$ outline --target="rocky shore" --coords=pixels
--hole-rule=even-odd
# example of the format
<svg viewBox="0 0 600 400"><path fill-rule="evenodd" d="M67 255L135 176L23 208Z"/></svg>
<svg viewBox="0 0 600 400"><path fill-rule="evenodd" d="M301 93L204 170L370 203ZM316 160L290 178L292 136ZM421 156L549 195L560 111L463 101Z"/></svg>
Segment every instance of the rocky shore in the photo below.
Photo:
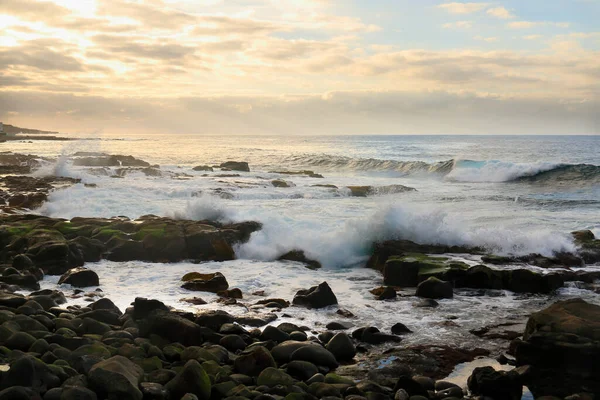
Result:
<svg viewBox="0 0 600 400"><path fill-rule="evenodd" d="M352 312L339 306L335 288L326 282L298 291L292 299L272 298L257 292L263 299L251 305L244 300L248 294L230 286L225 274L193 272L181 277L180 286L191 293L186 302L200 306L205 301L193 294L205 292L216 293L222 305L238 305L248 312L236 316L221 309L190 312L176 310L149 296L135 298L128 309L119 309L102 291L102 278L85 264L105 259L116 262L139 261L158 263L225 261L235 259L234 247L262 228L261 224L253 221L225 224L213 221L195 221L147 215L133 220L126 217L60 219L26 213L44 203L50 191L80 182L71 178L27 176L39 165L35 158L3 153L2 197L6 205L0 219L0 399L93 399L310 400L314 399L377 400L445 400L467 398L520 399L528 389L535 398L591 399L600 394L600 369L596 360L600 352L600 307L578 299L557 302L529 316L525 329L508 331L500 325L484 327L471 333L481 338L499 340L496 354L484 349L451 347L442 342L434 345L403 345L403 339L412 329L398 322L387 333L374 326L354 326ZM418 300L414 307L431 308L463 289L478 291L480 297L504 290L525 295L550 295L570 282L591 287L600 277L600 272L584 268L600 260L600 241L589 231L572 232L579 251L546 257L536 254L520 257L498 257L479 248L453 247L400 240L375 243L367 267L382 272L383 286L371 290L373 301L391 301L405 295ZM94 168L112 167L161 170L157 166L126 156L81 153L76 156L78 165ZM324 326L304 326L283 321L291 307L315 310L324 308L336 310L336 318ZM465 386L444 380L457 365L497 354L504 368L475 367ZM348 186L351 195L360 197L379 192L399 193L412 190L400 185L390 187ZM283 253L280 259L300 263L313 270L322 267L318 261L309 259L300 249ZM224 170L249 172L247 162L228 162L215 167L199 166L200 171ZM39 282L47 275L59 275L59 290L40 290ZM451 254L467 254L482 261L477 266L454 260ZM86 305L69 304L72 297L86 298ZM290 172L286 174L317 177L313 171Z"/></svg>

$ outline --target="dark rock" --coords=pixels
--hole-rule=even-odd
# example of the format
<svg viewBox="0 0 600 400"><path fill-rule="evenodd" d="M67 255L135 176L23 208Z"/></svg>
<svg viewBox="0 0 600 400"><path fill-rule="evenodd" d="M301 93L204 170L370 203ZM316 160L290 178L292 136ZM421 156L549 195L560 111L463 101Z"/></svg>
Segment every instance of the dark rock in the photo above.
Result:
<svg viewBox="0 0 600 400"><path fill-rule="evenodd" d="M260 386L264 385L266 386L273 387L279 385L289 386L295 382L292 377L283 371L272 367L270 367L263 370L259 375L257 379L257 385Z"/></svg>
<svg viewBox="0 0 600 400"><path fill-rule="evenodd" d="M194 394L200 400L209 400L211 393L211 383L208 375L201 365L196 360L189 360L184 366L170 382L165 385L165 389L175 398L179 398L188 393Z"/></svg>
<svg viewBox="0 0 600 400"><path fill-rule="evenodd" d="M479 367L474 369L468 380L468 386L471 393L496 398L511 400L520 400L522 396L523 387L521 382L516 377L516 375L502 371L495 371L493 367Z"/></svg>
<svg viewBox="0 0 600 400"><path fill-rule="evenodd" d="M428 298L432 299L436 299L453 298L453 291L452 284L449 282L442 281L434 277L431 277L426 280L420 283L417 288L416 295L420 297Z"/></svg>
<svg viewBox="0 0 600 400"><path fill-rule="evenodd" d="M149 299L137 297L134 301L133 306L133 319L140 319L144 318L153 311L158 310L169 311L169 307L168 307L163 303L158 300L153 299Z"/></svg>
<svg viewBox="0 0 600 400"><path fill-rule="evenodd" d="M115 398L127 400L140 400L144 397L138 387L142 379L143 375L143 371L141 367L124 357L117 355L96 364L90 369L89 376L90 387L101 396L107 396L110 398Z"/></svg>
<svg viewBox="0 0 600 400"><path fill-rule="evenodd" d="M304 251L300 250L293 250L284 254L277 259L280 260L284 260L293 261L305 264L309 269L318 269L322 267L321 263L315 260L312 260L306 257Z"/></svg>
<svg viewBox="0 0 600 400"><path fill-rule="evenodd" d="M219 167L222 168L229 170L235 171L250 172L249 166L247 162L231 161L226 161L228 162L221 163Z"/></svg>
<svg viewBox="0 0 600 400"><path fill-rule="evenodd" d="M600 306L590 304L580 299L574 299L558 302L545 309L530 316L523 337L523 341L515 341L515 357L518 365L532 365L532 377L528 386L535 396L550 395L557 395L562 397L577 392L583 387L592 392L600 393L600 368L596 360L600 357Z"/></svg>
<svg viewBox="0 0 600 400"><path fill-rule="evenodd" d="M384 286L382 287L376 288L370 291L372 294L376 296L377 300L387 300L394 299L398 296L394 288L389 286Z"/></svg>
<svg viewBox="0 0 600 400"><path fill-rule="evenodd" d="M61 276L58 283L61 284L69 284L75 287L80 287L99 286L99 279L97 274L93 271L83 267L79 267L71 269Z"/></svg>
<svg viewBox="0 0 600 400"><path fill-rule="evenodd" d="M325 366L329 368L335 368L339 365L334 355L328 350L318 345L311 345L307 346L301 347L292 353L289 360L294 360L307 361L312 363L318 366Z"/></svg>
<svg viewBox="0 0 600 400"><path fill-rule="evenodd" d="M211 167L206 165L201 165L193 168L194 171L203 171L212 172L215 170Z"/></svg>
<svg viewBox="0 0 600 400"><path fill-rule="evenodd" d="M90 390L84 387L70 387L63 390L61 395L60 400L97 400L97 394Z"/></svg>
<svg viewBox="0 0 600 400"><path fill-rule="evenodd" d="M405 334L408 333L412 333L412 331L402 323L397 323L393 325L391 329L392 334L399 335Z"/></svg>
<svg viewBox="0 0 600 400"><path fill-rule="evenodd" d="M257 346L245 351L234 360L233 366L235 371L242 374L250 376L257 376L265 369L271 367L277 367L274 359L270 352L265 348L261 346Z"/></svg>
<svg viewBox="0 0 600 400"><path fill-rule="evenodd" d="M247 346L244 340L238 335L226 335L220 340L219 344L229 350L233 352L240 350L244 350Z"/></svg>
<svg viewBox="0 0 600 400"><path fill-rule="evenodd" d="M305 361L292 361L287 364L286 372L294 377L303 381L306 381L319 372L318 368L312 363Z"/></svg>
<svg viewBox="0 0 600 400"><path fill-rule="evenodd" d="M0 400L41 400L41 396L37 395L34 391L29 388L15 385L0 391Z"/></svg>
<svg viewBox="0 0 600 400"><path fill-rule="evenodd" d="M498 271L496 271L484 265L477 265L468 269L459 286L470 288L483 289L502 289L503 287L502 274Z"/></svg>
<svg viewBox="0 0 600 400"><path fill-rule="evenodd" d="M293 304L304 306L311 308L320 308L337 304L337 299L335 295L332 291L327 282L324 282L319 285L306 290L301 290L297 292L293 300Z"/></svg>
<svg viewBox="0 0 600 400"><path fill-rule="evenodd" d="M400 376L397 381L393 391L396 392L399 390L404 390L410 396L424 396L425 398L429 397L427 390L418 382L413 379L412 377L408 376Z"/></svg>
<svg viewBox="0 0 600 400"><path fill-rule="evenodd" d="M340 332L335 335L327 344L326 349L330 351L335 357L339 361L347 361L352 360L356 354L356 349L351 339L346 333Z"/></svg>
<svg viewBox="0 0 600 400"><path fill-rule="evenodd" d="M193 279L189 280L182 285L182 288L189 290L196 291L204 291L216 293L221 291L228 290L229 285L226 279L219 271L215 273L205 274L196 273Z"/></svg>
<svg viewBox="0 0 600 400"><path fill-rule="evenodd" d="M283 341L289 340L289 335L281 330L273 326L267 326L261 334L260 339L264 341L272 340L278 343L285 342Z"/></svg>

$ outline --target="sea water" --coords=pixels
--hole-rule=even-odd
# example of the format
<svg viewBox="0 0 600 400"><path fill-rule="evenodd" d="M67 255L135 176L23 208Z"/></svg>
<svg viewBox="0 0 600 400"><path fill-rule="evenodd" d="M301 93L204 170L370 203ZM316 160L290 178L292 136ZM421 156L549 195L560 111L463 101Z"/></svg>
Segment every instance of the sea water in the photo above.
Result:
<svg viewBox="0 0 600 400"><path fill-rule="evenodd" d="M424 342L442 339L459 343L469 330L511 318L523 317L559 298L581 296L598 303L596 292L572 286L562 289L556 297L519 296L503 291L495 298L483 297L464 291L433 310L415 309L411 296L392 302L376 302L368 290L382 284L381 275L364 267L374 242L392 239L406 239L421 243L480 246L498 254L544 254L575 249L569 232L585 228L600 233L600 136L273 136L139 135L122 136L81 134L72 142L9 142L4 149L47 157L43 167L34 175L57 175L81 178L83 183L52 193L47 203L35 212L54 217L70 218L77 216L103 217L122 216L133 218L148 214L189 219L215 219L223 222L260 221L264 227L235 249L237 261L199 264L99 263L87 265L99 273L103 291L123 309L137 296L155 297L179 308L219 308L211 294L197 293L210 303L205 306L190 306L178 301L193 294L180 288L180 276L189 271L222 271L233 287L241 287L249 305L259 298L249 293L263 289L268 296L291 299L296 291L328 280L342 305L357 315L356 325L371 324L387 330L396 322L403 322L416 332L407 341ZM160 166L162 176L146 176L140 171L117 178L115 167L102 174L84 167L73 167L71 156L78 151L130 155ZM218 177L223 172L198 172L191 169L198 165L216 165L227 160L248 161L251 172L226 172L240 176ZM313 327L335 318L334 309L319 312L294 309L291 313L293 320ZM313 272L296 263L275 261L281 255L294 248L323 263L323 269ZM398 193L382 191L370 197L352 197L347 186L375 186L404 185L417 190ZM279 174L277 171L312 170L325 178ZM291 187L273 187L273 179L284 179ZM457 258L476 265L480 260L458 254ZM56 279L47 277L44 287L54 287ZM458 327L443 325L450 316ZM241 307L230 307L230 312L246 312Z"/></svg>

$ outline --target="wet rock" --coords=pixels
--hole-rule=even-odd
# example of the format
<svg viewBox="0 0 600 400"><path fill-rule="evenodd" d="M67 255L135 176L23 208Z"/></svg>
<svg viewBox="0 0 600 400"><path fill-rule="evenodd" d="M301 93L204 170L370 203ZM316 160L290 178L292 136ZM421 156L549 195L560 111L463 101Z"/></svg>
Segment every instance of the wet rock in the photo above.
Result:
<svg viewBox="0 0 600 400"><path fill-rule="evenodd" d="M209 400L211 392L211 383L208 375L201 365L196 360L190 360L185 364L183 368L170 382L165 385L165 389L170 393L173 398L179 398L188 393L195 395L200 400Z"/></svg>
<svg viewBox="0 0 600 400"><path fill-rule="evenodd" d="M428 298L432 299L436 299L453 298L453 291L452 284L449 282L442 281L434 277L431 277L426 280L420 283L417 288L416 295L420 297Z"/></svg>
<svg viewBox="0 0 600 400"><path fill-rule="evenodd" d="M189 280L182 285L182 288L189 290L196 291L204 291L216 293L221 291L228 290L229 285L225 277L219 272L214 273L204 274L196 273L193 279Z"/></svg>
<svg viewBox="0 0 600 400"><path fill-rule="evenodd" d="M468 386L470 391L474 394L510 400L520 400L522 396L523 387L521 382L517 378L516 374L507 373L503 371L495 371L493 367L479 367L474 369L468 380Z"/></svg>
<svg viewBox="0 0 600 400"><path fill-rule="evenodd" d="M528 386L535 396L550 395L555 395L563 397L576 392L582 388L586 388L593 392L600 392L600 371L597 367L597 360L600 356L600 306L594 305L578 299L557 302L545 309L530 316L523 337L522 341L517 340L514 344L516 360L518 365L532 365L532 377Z"/></svg>
<svg viewBox="0 0 600 400"><path fill-rule="evenodd" d="M261 346L257 346L245 351L234 360L234 364L233 366L235 371L244 375L253 376L257 376L265 369L271 367L277 368L277 366L273 357L267 349Z"/></svg>
<svg viewBox="0 0 600 400"><path fill-rule="evenodd" d="M392 334L399 335L405 334L408 333L412 333L412 331L402 323L395 323L391 328L391 330Z"/></svg>
<svg viewBox="0 0 600 400"><path fill-rule="evenodd" d="M461 281L460 286L465 287L479 289L502 289L503 287L502 273L494 270L484 265L477 265L468 269L465 275Z"/></svg>
<svg viewBox="0 0 600 400"><path fill-rule="evenodd" d="M58 284L69 284L75 287L80 287L99 286L99 278L97 274L93 271L89 269L82 267L78 267L69 270L64 274L60 278Z"/></svg>
<svg viewBox="0 0 600 400"><path fill-rule="evenodd" d="M338 333L327 343L326 348L328 350L335 356L336 360L341 361L347 361L352 360L356 354L356 349L351 339L346 333L341 332Z"/></svg>
<svg viewBox="0 0 600 400"><path fill-rule="evenodd" d="M263 370L260 374L257 379L257 385L263 385L271 387L279 385L287 386L293 384L294 382L293 378L289 375L283 371L272 367L270 367Z"/></svg>
<svg viewBox="0 0 600 400"><path fill-rule="evenodd" d="M297 292L293 300L293 304L304 306L311 308L320 308L337 304L337 299L335 295L332 291L326 281L316 286L305 290L301 290Z"/></svg>
<svg viewBox="0 0 600 400"><path fill-rule="evenodd" d="M305 264L307 268L312 269L318 269L322 267L321 263L315 260L312 260L306 257L303 250L293 250L284 254L277 259L282 260L293 261Z"/></svg>
<svg viewBox="0 0 600 400"><path fill-rule="evenodd" d="M283 341L289 340L289 334L273 326L267 326L263 331L260 337L261 340L264 341L272 340L278 343L285 342Z"/></svg>
<svg viewBox="0 0 600 400"><path fill-rule="evenodd" d="M219 167L223 169L225 169L235 171L250 172L249 166L247 162L231 161L226 161L228 162L221 163Z"/></svg>
<svg viewBox="0 0 600 400"><path fill-rule="evenodd" d="M131 156L119 155L101 155L97 156L82 157L74 159L73 165L77 166L98 167L150 167L149 163Z"/></svg>
<svg viewBox="0 0 600 400"><path fill-rule="evenodd" d="M319 366L325 366L329 368L335 368L339 365L334 355L328 350L318 345L310 345L301 347L292 353L289 360L295 361L293 360L307 361Z"/></svg>
<svg viewBox="0 0 600 400"><path fill-rule="evenodd" d="M319 372L318 368L312 363L305 361L292 361L287 364L286 372L290 375L300 380L305 381L309 379Z"/></svg>
<svg viewBox="0 0 600 400"><path fill-rule="evenodd" d="M293 186L293 184L284 180L280 179L274 179L276 180L272 180L271 183L274 187L281 188L287 188Z"/></svg>
<svg viewBox="0 0 600 400"><path fill-rule="evenodd" d="M237 288L232 288L234 289L230 289L217 292L217 295L224 298L238 299L242 299L243 295L241 289Z"/></svg>
<svg viewBox="0 0 600 400"><path fill-rule="evenodd" d="M429 396L427 390L418 382L409 376L400 376L397 381L393 391L396 392L400 390L404 390L409 396L423 396L427 399Z"/></svg>
<svg viewBox="0 0 600 400"><path fill-rule="evenodd" d="M393 287L387 286L381 286L383 287L376 288L371 290L370 292L374 295L376 296L377 300L386 300L395 299L397 296L397 294Z"/></svg>
<svg viewBox="0 0 600 400"><path fill-rule="evenodd" d="M96 364L92 367L89 373L89 379L90 385L97 393L114 398L124 399L141 400L143 396L138 386L143 376L143 372L142 368L124 357L117 355Z"/></svg>
<svg viewBox="0 0 600 400"><path fill-rule="evenodd" d="M199 345L203 343L203 339L207 331L197 324L175 313L158 309L149 313L145 318L141 319L138 323L140 331L140 335L145 337L154 334L173 342L177 342L187 346Z"/></svg>
<svg viewBox="0 0 600 400"><path fill-rule="evenodd" d="M186 298L183 298L179 301L195 305L206 305L207 303L206 301L199 297L190 297Z"/></svg>
<svg viewBox="0 0 600 400"><path fill-rule="evenodd" d="M212 172L215 170L211 167L206 165L201 165L193 168L194 171L205 171Z"/></svg>

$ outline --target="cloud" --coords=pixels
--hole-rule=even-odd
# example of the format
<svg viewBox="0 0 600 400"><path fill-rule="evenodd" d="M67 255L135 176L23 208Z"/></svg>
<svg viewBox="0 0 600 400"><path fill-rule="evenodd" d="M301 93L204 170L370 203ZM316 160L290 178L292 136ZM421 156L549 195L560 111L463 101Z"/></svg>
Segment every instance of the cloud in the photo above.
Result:
<svg viewBox="0 0 600 400"><path fill-rule="evenodd" d="M15 16L26 20L41 21L47 21L62 18L72 13L68 9L51 2L31 0L2 0L0 3L0 14L5 14Z"/></svg>
<svg viewBox="0 0 600 400"><path fill-rule="evenodd" d="M135 2L124 0L97 0L97 14L112 17L126 17L138 22L146 26L156 28L165 28L169 29L176 28L181 28L187 25L192 25L197 21L194 15L170 8L161 0L156 0L145 2Z"/></svg>
<svg viewBox="0 0 600 400"><path fill-rule="evenodd" d="M543 38L543 35L535 34L531 35L526 35L522 37L523 39L528 40L535 40Z"/></svg>
<svg viewBox="0 0 600 400"><path fill-rule="evenodd" d="M4 70L11 67L22 66L31 67L39 70L60 71L70 72L81 71L85 69L84 63L80 60L68 54L69 52L67 44L61 41L45 40L33 40L26 42L17 48L6 47L0 49L0 69Z"/></svg>
<svg viewBox="0 0 600 400"><path fill-rule="evenodd" d="M438 5L437 7L446 11L452 14L469 14L477 12L482 10L487 7L490 3L476 3L474 2L470 3L466 3L452 2Z"/></svg>
<svg viewBox="0 0 600 400"><path fill-rule="evenodd" d="M552 26L562 28L568 28L570 24L566 22L560 22L538 21L517 21L513 22L507 23L507 27L514 29L529 29L534 27L547 26Z"/></svg>
<svg viewBox="0 0 600 400"><path fill-rule="evenodd" d="M499 39L496 37L491 37L475 36L474 39L477 40L484 41L489 43L493 42L497 42Z"/></svg>
<svg viewBox="0 0 600 400"><path fill-rule="evenodd" d="M443 24L442 27L446 29L471 29L473 25L471 21L455 21L457 22L447 23Z"/></svg>
<svg viewBox="0 0 600 400"><path fill-rule="evenodd" d="M487 14L499 18L504 19L508 19L515 18L515 17L510 11L505 8L501 6L499 7L491 8L486 11Z"/></svg>

